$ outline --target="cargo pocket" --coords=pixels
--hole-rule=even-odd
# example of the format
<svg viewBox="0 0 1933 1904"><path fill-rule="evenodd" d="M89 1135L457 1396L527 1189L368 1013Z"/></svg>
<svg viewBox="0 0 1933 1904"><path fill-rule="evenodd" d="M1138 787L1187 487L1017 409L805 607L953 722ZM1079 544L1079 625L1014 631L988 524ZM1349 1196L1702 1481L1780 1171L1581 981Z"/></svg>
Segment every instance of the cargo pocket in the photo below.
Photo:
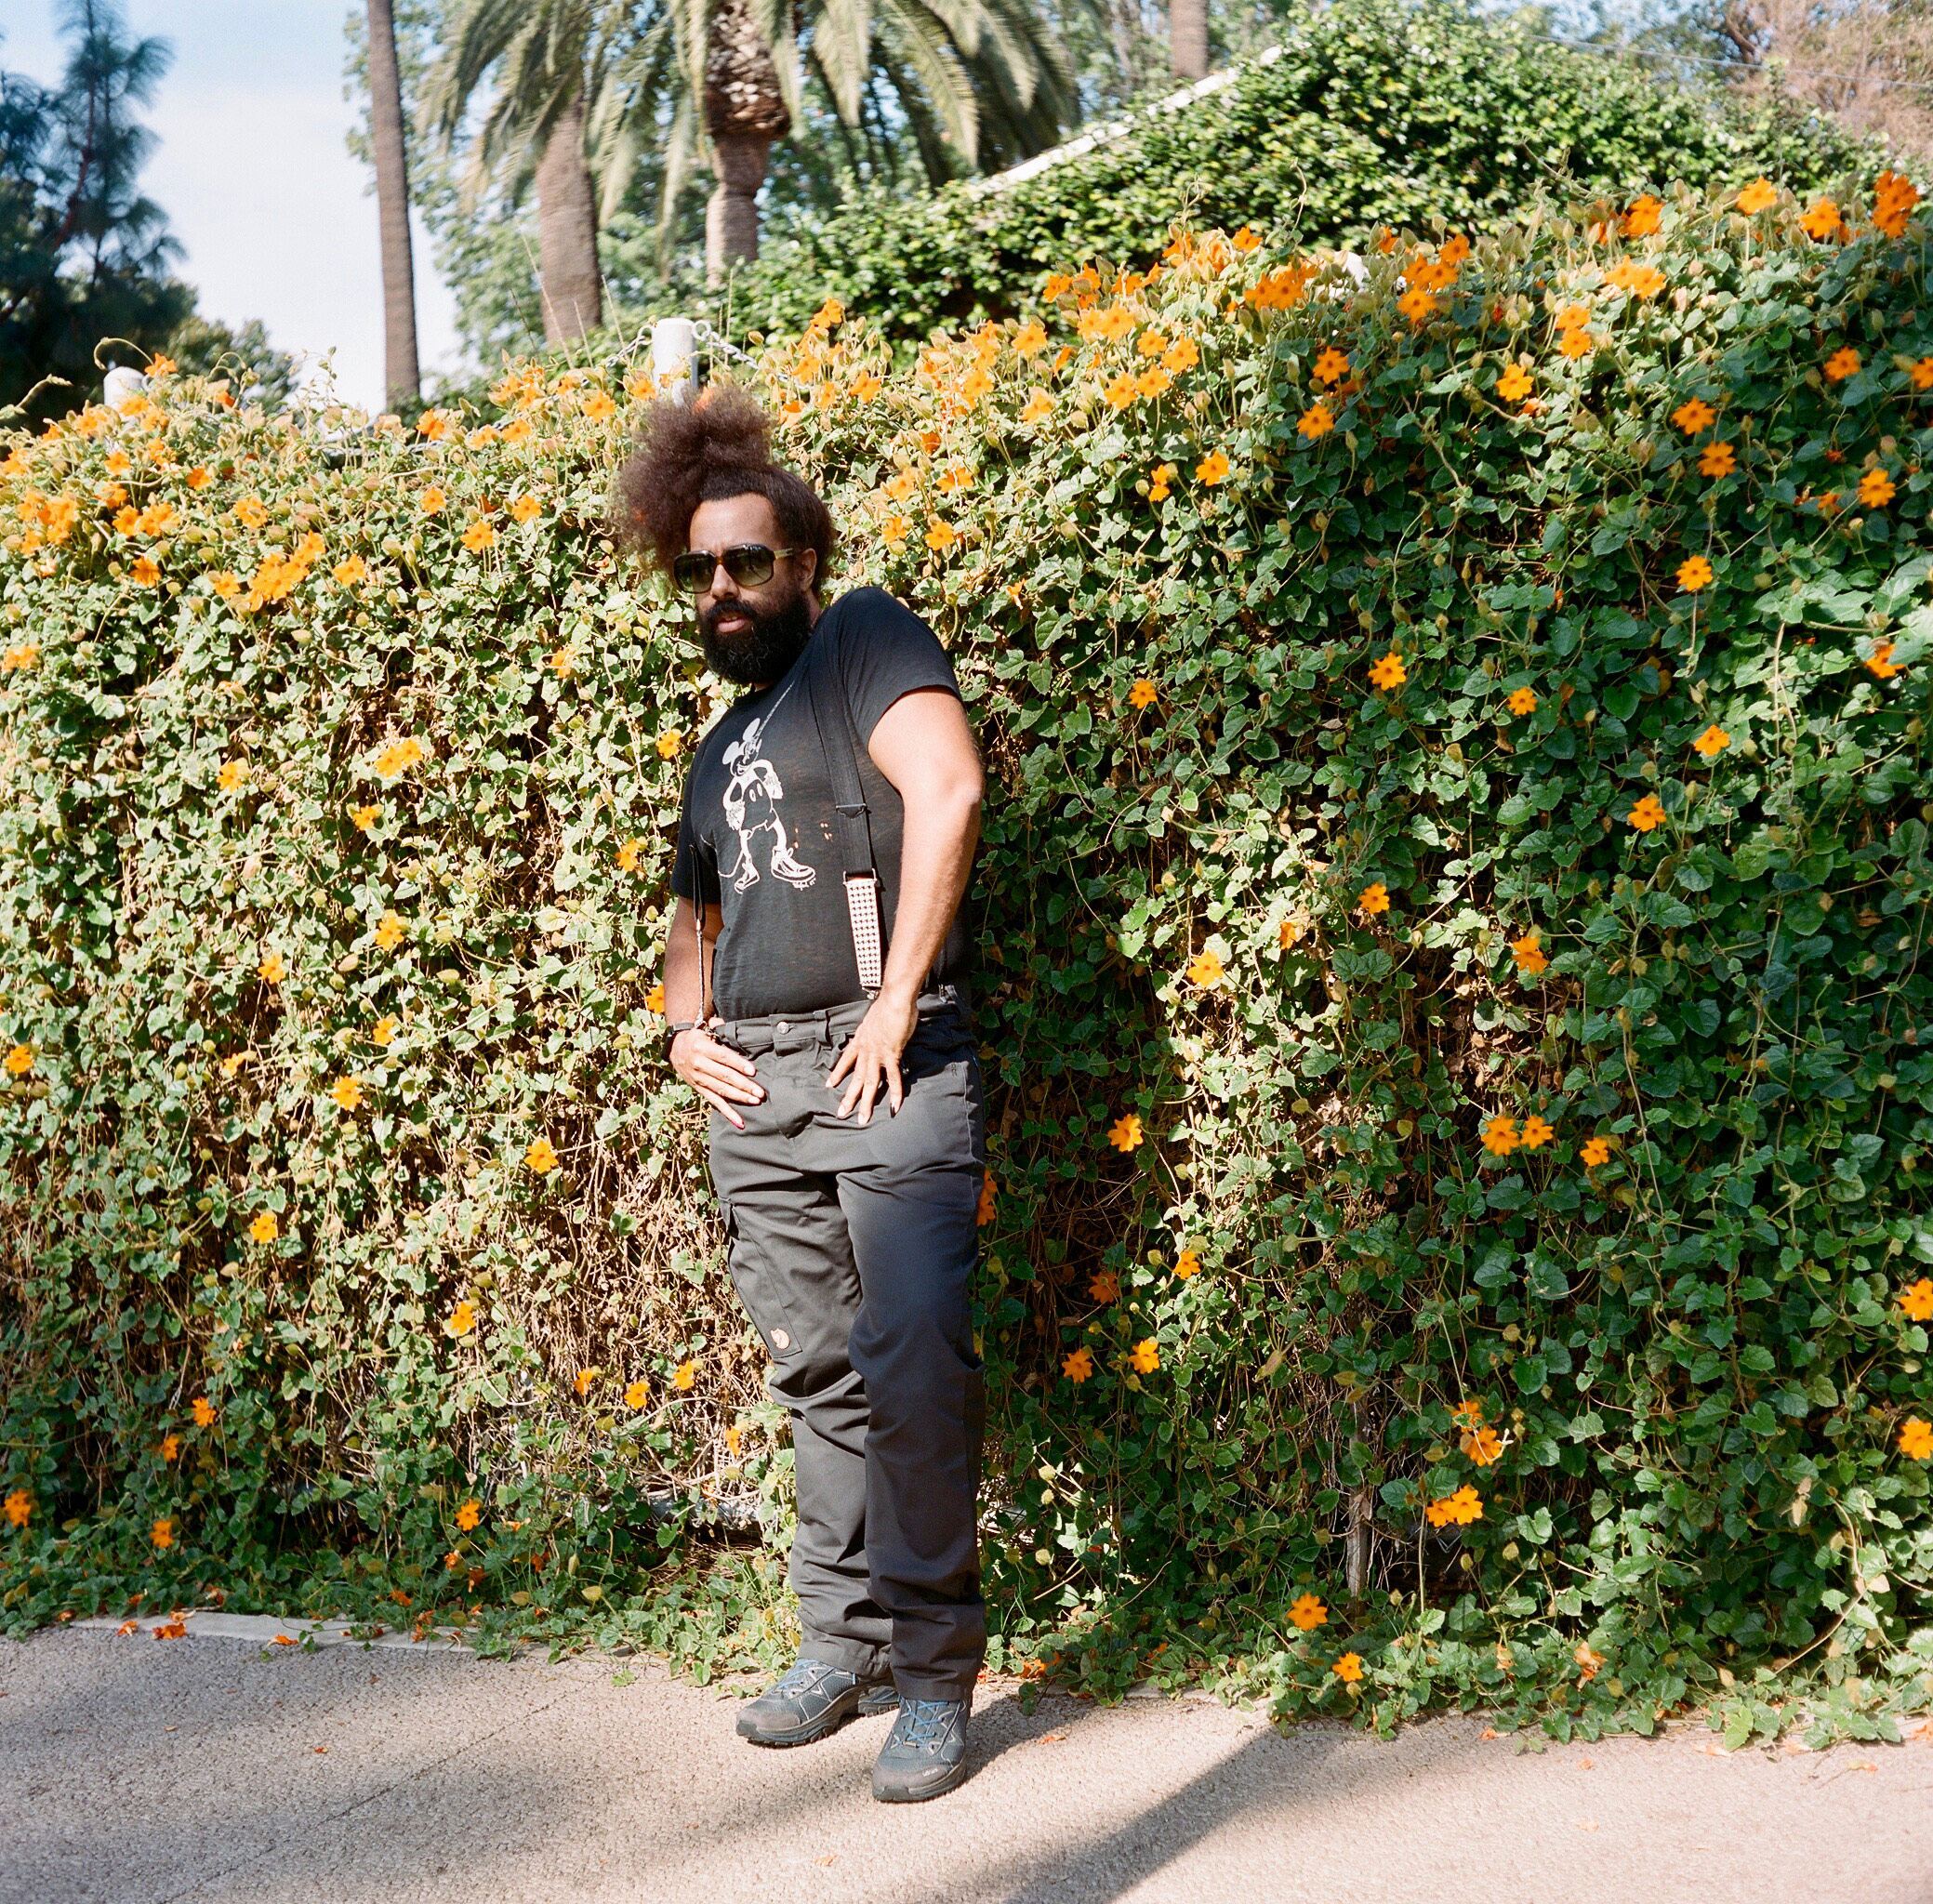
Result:
<svg viewBox="0 0 1933 1904"><path fill-rule="evenodd" d="M761 1263L757 1250L748 1248L740 1231L737 1208L728 1201L723 1207L727 1241L727 1267L738 1297L772 1359L784 1363L798 1355L800 1336L776 1289L777 1279L769 1263Z"/></svg>

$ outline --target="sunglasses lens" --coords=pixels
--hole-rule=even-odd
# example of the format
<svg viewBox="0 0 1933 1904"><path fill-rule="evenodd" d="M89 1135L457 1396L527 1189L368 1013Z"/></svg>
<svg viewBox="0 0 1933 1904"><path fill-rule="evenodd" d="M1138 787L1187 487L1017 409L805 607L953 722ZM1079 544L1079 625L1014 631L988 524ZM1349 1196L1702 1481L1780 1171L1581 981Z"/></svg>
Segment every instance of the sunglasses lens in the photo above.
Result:
<svg viewBox="0 0 1933 1904"><path fill-rule="evenodd" d="M677 555L672 565L673 580L679 588L690 592L701 592L709 582L714 569L714 559L708 552L687 551Z"/></svg>
<svg viewBox="0 0 1933 1904"><path fill-rule="evenodd" d="M761 545L741 545L727 549L722 559L728 575L741 587L757 587L770 580L774 571L774 551Z"/></svg>

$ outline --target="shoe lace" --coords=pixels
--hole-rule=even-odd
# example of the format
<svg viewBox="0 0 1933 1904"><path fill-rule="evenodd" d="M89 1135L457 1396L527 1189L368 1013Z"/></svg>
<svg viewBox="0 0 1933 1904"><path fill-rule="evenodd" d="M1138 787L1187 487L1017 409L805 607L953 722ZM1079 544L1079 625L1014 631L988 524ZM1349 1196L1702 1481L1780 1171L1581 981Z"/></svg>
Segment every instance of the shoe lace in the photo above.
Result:
<svg viewBox="0 0 1933 1904"><path fill-rule="evenodd" d="M827 1677L841 1676L840 1670L822 1661L801 1659L797 1661L771 1688L772 1694L788 1697L816 1691Z"/></svg>
<svg viewBox="0 0 1933 1904"><path fill-rule="evenodd" d="M898 1727L901 1742L916 1747L933 1747L941 1743L954 1708L952 1702L906 1699L902 1701Z"/></svg>

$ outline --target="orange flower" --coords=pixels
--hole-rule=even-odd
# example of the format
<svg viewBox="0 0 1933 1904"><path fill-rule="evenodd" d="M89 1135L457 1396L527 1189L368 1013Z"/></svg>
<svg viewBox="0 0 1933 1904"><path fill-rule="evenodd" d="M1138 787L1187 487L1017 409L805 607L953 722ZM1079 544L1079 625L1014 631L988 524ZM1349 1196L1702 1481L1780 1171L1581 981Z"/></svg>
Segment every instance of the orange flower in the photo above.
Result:
<svg viewBox="0 0 1933 1904"><path fill-rule="evenodd" d="M1135 1344L1129 1357L1130 1366L1137 1374L1150 1374L1158 1368L1160 1360L1158 1347L1154 1338L1146 1338Z"/></svg>
<svg viewBox="0 0 1933 1904"><path fill-rule="evenodd" d="M218 786L222 792L232 793L239 791L246 784L248 772L245 761L236 759L232 759L224 762L217 776Z"/></svg>
<svg viewBox="0 0 1933 1904"><path fill-rule="evenodd" d="M350 817L358 829L367 833L380 816L380 807L373 804L363 804L350 810Z"/></svg>
<svg viewBox="0 0 1933 1904"><path fill-rule="evenodd" d="M1117 1119L1110 1128L1107 1142L1124 1154L1136 1150L1145 1140L1141 1117L1136 1114L1129 1113Z"/></svg>
<svg viewBox="0 0 1933 1904"><path fill-rule="evenodd" d="M1656 298L1666 286L1667 281L1662 271L1655 265L1639 263L1627 259L1618 264L1607 276L1607 283L1641 300L1648 301Z"/></svg>
<svg viewBox="0 0 1933 1904"><path fill-rule="evenodd" d="M196 1425L205 1428L213 1425L217 1418L215 1408L205 1396L198 1396L192 1406L192 1416Z"/></svg>
<svg viewBox="0 0 1933 1904"><path fill-rule="evenodd" d="M541 506L534 496L526 494L521 496L510 505L509 513L519 525L526 524L540 513Z"/></svg>
<svg viewBox="0 0 1933 1904"><path fill-rule="evenodd" d="M599 1371L594 1368L586 1368L578 1370L574 1379L574 1388L580 1400L587 1395L593 1384Z"/></svg>
<svg viewBox="0 0 1933 1904"><path fill-rule="evenodd" d="M1397 308L1402 316L1413 325L1421 325L1437 310L1437 298L1420 285L1413 285L1397 298Z"/></svg>
<svg viewBox="0 0 1933 1904"><path fill-rule="evenodd" d="M1664 822L1667 817L1665 810L1655 795L1647 794L1636 802L1626 817L1627 823L1641 833L1648 833Z"/></svg>
<svg viewBox="0 0 1933 1904"><path fill-rule="evenodd" d="M1500 1113L1487 1120L1481 1131L1481 1138L1484 1149L1492 1156L1508 1157L1518 1145L1519 1140L1514 1117Z"/></svg>
<svg viewBox="0 0 1933 1904"><path fill-rule="evenodd" d="M1304 1592L1289 1607L1289 1616L1291 1621L1300 1631L1309 1632L1327 1621L1328 1614L1325 1606L1313 1593Z"/></svg>
<svg viewBox="0 0 1933 1904"><path fill-rule="evenodd" d="M1701 399L1694 398L1688 400L1673 412L1671 420L1686 435L1694 436L1709 427L1715 419L1716 413L1713 406Z"/></svg>
<svg viewBox="0 0 1933 1904"><path fill-rule="evenodd" d="M1568 328L1562 332L1558 341L1559 352L1569 359L1578 360L1591 351L1594 341L1589 333L1582 328Z"/></svg>
<svg viewBox="0 0 1933 1904"><path fill-rule="evenodd" d="M1084 1345L1077 1348L1064 1358L1062 1367L1065 1377L1077 1385L1089 1380L1093 1372L1093 1365L1091 1354Z"/></svg>
<svg viewBox="0 0 1933 1904"><path fill-rule="evenodd" d="M957 533L950 523L942 519L935 521L928 530L924 538L926 546L932 550L942 553L950 549L958 538Z"/></svg>
<svg viewBox="0 0 1933 1904"><path fill-rule="evenodd" d="M479 519L470 523L466 528L461 538L462 546L471 552L479 552L492 546L496 539L495 528L486 521Z"/></svg>
<svg viewBox="0 0 1933 1904"><path fill-rule="evenodd" d="M539 1135L527 1147L524 1161L527 1168L541 1177L559 1167L560 1159L547 1136Z"/></svg>
<svg viewBox="0 0 1933 1904"><path fill-rule="evenodd" d="M211 472L205 467L196 466L188 471L185 480L189 487L192 490L198 491L209 485L213 480Z"/></svg>
<svg viewBox="0 0 1933 1904"><path fill-rule="evenodd" d="M1111 1303L1119 1301L1120 1294L1119 1275L1110 1269L1095 1273L1089 1282L1089 1296L1096 1302Z"/></svg>
<svg viewBox="0 0 1933 1904"><path fill-rule="evenodd" d="M1335 426L1335 420L1326 403L1318 402L1310 407L1300 419L1297 427L1300 434L1312 441L1332 430Z"/></svg>
<svg viewBox="0 0 1933 1904"><path fill-rule="evenodd" d="M1910 214L1920 199L1920 193L1911 180L1886 169L1879 174L1874 186L1873 223L1876 229L1895 239L1903 236Z"/></svg>
<svg viewBox="0 0 1933 1904"><path fill-rule="evenodd" d="M1020 421L1031 424L1041 422L1051 415L1053 407L1052 398L1046 390L1037 388L1030 392L1027 401L1019 413Z"/></svg>
<svg viewBox="0 0 1933 1904"><path fill-rule="evenodd" d="M1896 494L1896 486L1885 469L1874 468L1865 472L1858 486L1858 496L1861 504L1872 509L1883 508L1892 501Z"/></svg>
<svg viewBox="0 0 1933 1904"><path fill-rule="evenodd" d="M1753 216L1767 209L1777 201L1777 192L1768 179L1761 176L1751 182L1741 191L1735 202L1739 211L1748 216Z"/></svg>
<svg viewBox="0 0 1933 1904"><path fill-rule="evenodd" d="M338 1106L345 1111L352 1111L360 1107L364 1102L364 1094L360 1080L352 1077L346 1077L339 1079L332 1086L328 1094Z"/></svg>
<svg viewBox="0 0 1933 1904"><path fill-rule="evenodd" d="M1534 1113L1526 1117L1520 1131L1519 1141L1523 1148L1534 1150L1550 1141L1555 1134L1555 1128Z"/></svg>
<svg viewBox="0 0 1933 1904"><path fill-rule="evenodd" d="M394 1014L386 1014L378 1019L372 1028L370 1034L372 1042L380 1048L388 1048L392 1042L401 1022Z"/></svg>
<svg viewBox="0 0 1933 1904"><path fill-rule="evenodd" d="M1715 441L1706 444L1701 452L1699 462L1700 473L1710 478L1720 478L1733 473L1736 467L1736 451L1729 443Z"/></svg>
<svg viewBox="0 0 1933 1904"><path fill-rule="evenodd" d="M605 421L616 414L617 405L608 392L601 390L594 392L586 402L583 407L583 414L587 419L594 423Z"/></svg>
<svg viewBox="0 0 1933 1904"><path fill-rule="evenodd" d="M208 575L209 585L216 595L226 601L239 592L241 585L238 577L229 571L218 571Z"/></svg>
<svg viewBox="0 0 1933 1904"><path fill-rule="evenodd" d="M1933 355L1917 360L1910 368L1908 375L1914 390L1924 391L1933 388Z"/></svg>
<svg viewBox="0 0 1933 1904"><path fill-rule="evenodd" d="M403 943L407 935L407 928L403 919L392 910L386 910L381 917L375 936L375 942L381 950L391 951Z"/></svg>
<svg viewBox="0 0 1933 1904"><path fill-rule="evenodd" d="M1185 1248L1178 1254L1174 1270L1176 1277L1183 1280L1191 1279L1200 1273L1201 1265L1198 1251L1191 1248Z"/></svg>
<svg viewBox="0 0 1933 1904"><path fill-rule="evenodd" d="M1325 348L1317 357L1312 366L1312 377L1319 383L1326 386L1337 382L1347 375L1350 367L1350 360L1344 353L1332 346Z"/></svg>
<svg viewBox="0 0 1933 1904"><path fill-rule="evenodd" d="M231 514L245 527L252 529L260 527L268 519L268 509L257 496L251 495L239 499L232 508Z"/></svg>
<svg viewBox="0 0 1933 1904"><path fill-rule="evenodd" d="M1370 676L1373 685L1380 691L1390 691L1401 686L1407 679L1407 670L1400 654L1393 649L1387 652L1373 664L1370 671Z"/></svg>
<svg viewBox="0 0 1933 1904"><path fill-rule="evenodd" d="M628 1384L624 1392L625 1405L634 1410L642 1409L647 1404L649 1393L648 1383L642 1380L637 1380Z"/></svg>
<svg viewBox="0 0 1933 1904"><path fill-rule="evenodd" d="M359 585L368 579L369 571L363 558L358 553L336 565L332 572L333 579L340 586L348 587Z"/></svg>
<svg viewBox="0 0 1933 1904"><path fill-rule="evenodd" d="M145 587L152 587L160 578L160 571L156 563L144 554L136 560L131 568L132 577L136 583Z"/></svg>
<svg viewBox="0 0 1933 1904"><path fill-rule="evenodd" d="M1878 679L1888 680L1901 671L1901 666L1889 659L1896 646L1892 640L1876 642L1872 652L1864 660L1863 665Z"/></svg>
<svg viewBox="0 0 1933 1904"><path fill-rule="evenodd" d="M651 986L645 994L643 1002L647 1010L655 1013L663 1014L666 1009L665 987L661 982Z"/></svg>
<svg viewBox="0 0 1933 1904"><path fill-rule="evenodd" d="M287 976L287 969L280 952L271 952L259 963L258 969L258 975L264 983L274 985L282 984Z"/></svg>
<svg viewBox="0 0 1933 1904"><path fill-rule="evenodd" d="M1442 1527L1447 1525L1466 1526L1482 1517L1482 1502L1473 1488L1465 1485L1450 1495L1430 1502L1425 1510L1425 1516L1433 1527Z"/></svg>
<svg viewBox="0 0 1933 1904"><path fill-rule="evenodd" d="M667 730L658 736L655 745L660 758L668 760L677 758L682 747L682 734L678 730Z"/></svg>
<svg viewBox="0 0 1933 1904"><path fill-rule="evenodd" d="M1541 947L1541 932L1532 929L1523 936L1509 943L1518 972L1529 976L1538 976L1547 968L1550 959Z"/></svg>
<svg viewBox="0 0 1933 1904"><path fill-rule="evenodd" d="M1155 682L1151 679L1143 678L1134 681L1127 696L1131 707L1140 710L1153 705L1158 697L1158 691Z"/></svg>
<svg viewBox="0 0 1933 1904"><path fill-rule="evenodd" d="M1285 918L1278 923L1278 949L1285 951L1292 947L1304 934L1305 928L1304 921L1292 918Z"/></svg>
<svg viewBox="0 0 1933 1904"><path fill-rule="evenodd" d="M1179 374L1194 367L1198 362L1199 355L1198 347L1192 338L1184 337L1179 338L1164 352L1161 360L1163 367L1173 373Z"/></svg>
<svg viewBox="0 0 1933 1904"><path fill-rule="evenodd" d="M1688 592L1697 592L1708 587L1714 579L1715 573L1709 562L1701 556L1692 556L1680 564L1676 572L1676 578L1680 588Z"/></svg>
<svg viewBox="0 0 1933 1904"><path fill-rule="evenodd" d="M1511 713L1519 717L1526 716L1533 712L1538 705L1538 696L1529 686L1520 686L1508 695L1506 704Z"/></svg>
<svg viewBox="0 0 1933 1904"><path fill-rule="evenodd" d="M1933 1279L1923 1277L1901 1291L1898 1301L1908 1318L1919 1321L1933 1319Z"/></svg>
<svg viewBox="0 0 1933 1904"><path fill-rule="evenodd" d="M1029 320L1016 330L1012 340L1014 350L1023 357L1031 357L1043 349L1047 341L1047 333L1038 320Z"/></svg>
<svg viewBox="0 0 1933 1904"><path fill-rule="evenodd" d="M1860 370L1861 361L1858 351L1849 346L1844 346L1830 356L1823 366L1826 377L1833 382L1847 380Z"/></svg>
<svg viewBox="0 0 1933 1904"><path fill-rule="evenodd" d="M1579 1685L1584 1685L1594 1678L1605 1663L1606 1656L1594 1650L1586 1641L1581 1641L1573 1650L1573 1658L1580 1667Z"/></svg>
<svg viewBox="0 0 1933 1904"><path fill-rule="evenodd" d="M1842 221L1838 208L1833 199L1821 197L1815 201L1798 221L1801 229L1816 241L1821 242L1836 233Z"/></svg>
<svg viewBox="0 0 1933 1904"><path fill-rule="evenodd" d="M1361 1681L1363 1674L1363 1665L1359 1655L1352 1651L1341 1657L1333 1665L1331 1671L1346 1685L1353 1686Z"/></svg>
<svg viewBox="0 0 1933 1904"><path fill-rule="evenodd" d="M15 1527L24 1527L31 1517L34 1504L33 1496L23 1488L16 1488L7 1494L5 1500L5 1510L9 1525Z"/></svg>
<svg viewBox="0 0 1933 1904"><path fill-rule="evenodd" d="M687 1359L677 1367L672 1375L672 1383L680 1392L688 1392L695 1386L697 1366L695 1359Z"/></svg>
<svg viewBox="0 0 1933 1904"><path fill-rule="evenodd" d="M1632 237L1642 237L1657 233L1662 221L1662 204L1656 196L1646 194L1636 199L1624 216L1622 222L1625 234Z"/></svg>
<svg viewBox="0 0 1933 1904"><path fill-rule="evenodd" d="M1195 475L1198 480L1209 486L1220 484L1228 477L1232 467L1225 454L1218 448L1211 453L1196 465Z"/></svg>
<svg viewBox="0 0 1933 1904"><path fill-rule="evenodd" d="M252 1240L258 1244L268 1244L276 1241L280 1234L278 1218L273 1211L265 1210L258 1214L250 1225L249 1234Z"/></svg>
<svg viewBox="0 0 1933 1904"><path fill-rule="evenodd" d="M1910 1417L1902 1425L1899 1433L1898 1444L1901 1452L1911 1459L1924 1462L1933 1458L1933 1425L1917 1417Z"/></svg>
<svg viewBox="0 0 1933 1904"><path fill-rule="evenodd" d="M1390 904L1390 897L1384 882L1378 881L1368 885L1359 895L1357 908L1367 916L1376 916L1388 913Z"/></svg>
<svg viewBox="0 0 1933 1904"><path fill-rule="evenodd" d="M482 1505L478 1500L471 1497L459 1505L455 1515L456 1525L463 1531L472 1531L479 1525L482 1515Z"/></svg>
<svg viewBox="0 0 1933 1904"><path fill-rule="evenodd" d="M1606 1139L1595 1136L1582 1146L1579 1154L1581 1161L1589 1169L1598 1168L1609 1161L1610 1154L1610 1146Z"/></svg>
<svg viewBox="0 0 1933 1904"><path fill-rule="evenodd" d="M1134 402L1138 393L1137 380L1131 373L1123 372L1115 377L1105 389L1104 394L1112 408L1119 411Z"/></svg>
<svg viewBox="0 0 1933 1904"><path fill-rule="evenodd" d="M445 1332L454 1338L460 1338L473 1331L476 1326L476 1314L471 1302L465 1299L457 1302L443 1326Z"/></svg>
<svg viewBox="0 0 1933 1904"><path fill-rule="evenodd" d="M1190 961L1185 973L1190 983L1204 988L1211 987L1224 975L1225 967L1219 956L1211 950L1204 950Z"/></svg>
<svg viewBox="0 0 1933 1904"><path fill-rule="evenodd" d="M439 486L431 485L420 497L418 506L421 512L426 515L431 515L444 511L447 499L444 491Z"/></svg>
<svg viewBox="0 0 1933 1904"><path fill-rule="evenodd" d="M151 1541L156 1549L165 1550L175 1544L175 1527L172 1517L163 1517L153 1520L151 1530Z"/></svg>
<svg viewBox="0 0 1933 1904"><path fill-rule="evenodd" d="M1730 736L1714 722L1699 734L1691 744L1696 751L1708 760L1713 758L1729 745Z"/></svg>
<svg viewBox="0 0 1933 1904"><path fill-rule="evenodd" d="M1469 1430L1460 1436L1460 1450L1480 1467L1491 1464L1502 1455L1503 1444L1495 1430L1479 1422L1472 1425Z"/></svg>
<svg viewBox="0 0 1933 1904"><path fill-rule="evenodd" d="M1534 377L1523 364L1514 363L1506 368L1496 386L1498 395L1506 401L1516 402L1529 395L1534 388Z"/></svg>
<svg viewBox="0 0 1933 1904"><path fill-rule="evenodd" d="M616 862L620 870L628 873L637 871L648 841L641 838L631 838L622 841L616 850Z"/></svg>
<svg viewBox="0 0 1933 1904"><path fill-rule="evenodd" d="M994 1222L997 1216L997 1183L991 1170L987 1170L984 1173L976 1212L976 1225L983 1227Z"/></svg>

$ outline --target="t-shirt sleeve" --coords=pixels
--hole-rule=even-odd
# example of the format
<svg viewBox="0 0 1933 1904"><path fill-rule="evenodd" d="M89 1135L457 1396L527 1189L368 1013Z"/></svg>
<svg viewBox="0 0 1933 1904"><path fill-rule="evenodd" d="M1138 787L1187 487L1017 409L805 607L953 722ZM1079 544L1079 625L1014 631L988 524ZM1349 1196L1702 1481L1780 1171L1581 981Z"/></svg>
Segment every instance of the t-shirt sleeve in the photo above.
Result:
<svg viewBox="0 0 1933 1904"><path fill-rule="evenodd" d="M949 656L925 621L883 589L869 588L852 591L834 605L844 615L840 632L840 667L854 721L862 744L869 741L874 727L891 706L909 691L936 687L960 698L960 689Z"/></svg>
<svg viewBox="0 0 1933 1904"><path fill-rule="evenodd" d="M698 888L703 891L705 904L717 907L721 901L715 865L711 864L704 842L699 840L694 852L691 813L692 788L696 776L696 762L685 778L669 885L674 895L691 902L695 900L693 874L695 867Z"/></svg>

